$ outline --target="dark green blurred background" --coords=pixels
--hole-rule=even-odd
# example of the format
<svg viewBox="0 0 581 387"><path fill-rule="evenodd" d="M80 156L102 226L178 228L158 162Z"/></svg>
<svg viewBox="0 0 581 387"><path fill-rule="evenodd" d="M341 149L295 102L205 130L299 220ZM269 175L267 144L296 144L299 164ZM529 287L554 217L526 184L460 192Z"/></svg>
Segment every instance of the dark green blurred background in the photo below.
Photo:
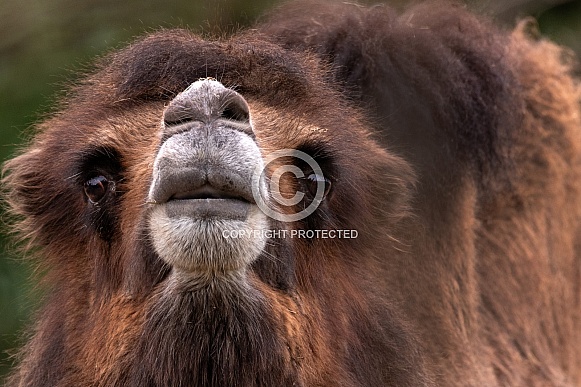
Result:
<svg viewBox="0 0 581 387"><path fill-rule="evenodd" d="M30 134L30 126L51 108L51 102L58 91L95 57L122 46L134 37L161 27L185 27L220 35L251 24L259 15L276 4L278 0L204 0L157 1L153 0L0 0L0 162L9 159ZM39 294L32 294L31 271L14 252L6 236L7 231L4 226L0 232L0 384L11 363L7 351L18 347L22 330L36 304ZM518 17L532 15L538 19L542 33L562 44L569 46L581 54L581 0L570 2L563 0L522 0L494 1L488 2L473 2L469 5L476 10L493 15L503 23L511 26ZM4 225L5 215L0 209L0 216ZM396 0L398 6L404 1Z"/></svg>

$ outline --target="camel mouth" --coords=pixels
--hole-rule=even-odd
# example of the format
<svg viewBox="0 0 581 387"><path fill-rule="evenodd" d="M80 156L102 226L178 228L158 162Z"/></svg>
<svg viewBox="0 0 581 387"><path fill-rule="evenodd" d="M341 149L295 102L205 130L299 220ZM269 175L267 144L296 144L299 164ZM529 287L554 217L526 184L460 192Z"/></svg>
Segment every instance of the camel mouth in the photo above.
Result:
<svg viewBox="0 0 581 387"><path fill-rule="evenodd" d="M206 184L199 188L184 192L179 192L175 194L170 197L169 201L198 200L210 200L214 199L221 200L237 200L247 202L253 201L253 199L246 198L242 197L245 196L243 192L235 192L218 189Z"/></svg>
<svg viewBox="0 0 581 387"><path fill-rule="evenodd" d="M245 196L243 192L228 191L217 189L207 184L194 190L176 193L169 198L165 205L167 214L169 218L182 217L205 219L212 218L238 220L245 220L252 204Z"/></svg>
<svg viewBox="0 0 581 387"><path fill-rule="evenodd" d="M253 235L252 230L261 230L268 227L266 216L261 211L255 201L252 188L252 175L257 166L261 167L263 162L261 154L255 142L244 133L230 130L215 130L211 136L205 136L197 130L192 130L175 134L164 142L154 163L153 178L148 195L149 213L148 226L154 248L161 258L186 278L202 273L225 273L235 271L244 271L258 256L264 248L266 241L263 237L227 238L225 233L230 230L244 231L243 235Z"/></svg>
<svg viewBox="0 0 581 387"><path fill-rule="evenodd" d="M163 207L168 218L188 218L192 221L204 220L210 218L237 220L245 220L251 208L256 206L253 190L253 174L256 166L262 166L262 157L255 142L243 133L226 129L216 129L210 137L193 127L193 130L176 134L167 139L162 146L154 164L153 180L149 192L147 202L154 207ZM229 146L226 152L224 143Z"/></svg>
<svg viewBox="0 0 581 387"><path fill-rule="evenodd" d="M245 220L251 207L255 206L250 179L246 174L242 175L226 168L214 169L202 169L198 166L191 168L175 168L171 166L162 167L163 173L159 174L150 192L148 203L155 205L159 205L165 208L166 215L170 218L188 218L192 220L206 220L210 218L228 220Z"/></svg>

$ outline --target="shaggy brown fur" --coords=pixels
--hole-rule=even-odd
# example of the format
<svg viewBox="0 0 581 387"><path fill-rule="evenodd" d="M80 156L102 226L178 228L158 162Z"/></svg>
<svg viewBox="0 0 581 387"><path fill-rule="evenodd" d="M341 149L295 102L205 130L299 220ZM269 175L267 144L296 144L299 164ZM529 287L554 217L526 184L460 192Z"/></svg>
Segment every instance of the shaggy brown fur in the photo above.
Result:
<svg viewBox="0 0 581 387"><path fill-rule="evenodd" d="M51 290L9 386L380 386L581 386L581 275L579 221L581 214L581 88L571 75L571 58L550 42L528 38L525 24L507 34L454 5L419 5L399 15L387 7L362 8L354 5L327 3L296 3L277 11L258 28L222 41L206 41L186 31L163 31L146 37L103 60L96 71L75 88L59 113L41 124L29 148L6 165L4 181L12 209L21 219L16 228L35 251ZM235 90L248 101L257 144L264 153L291 147L313 155L332 182L332 192L311 217L287 225L271 220L271 229L355 229L359 235L356 239L272 239L247 271L247 285L223 287L217 278L201 285L180 280L156 253L146 223L153 162L160 145L160 123L165 105L190 84L209 75ZM96 174L105 174L116 184L97 207L87 200L82 186Z"/></svg>

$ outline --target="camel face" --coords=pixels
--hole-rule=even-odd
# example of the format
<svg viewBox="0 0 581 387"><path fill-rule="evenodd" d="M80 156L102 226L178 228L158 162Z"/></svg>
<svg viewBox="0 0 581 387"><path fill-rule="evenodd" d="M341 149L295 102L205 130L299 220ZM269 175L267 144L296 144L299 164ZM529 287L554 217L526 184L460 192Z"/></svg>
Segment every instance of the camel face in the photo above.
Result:
<svg viewBox="0 0 581 387"><path fill-rule="evenodd" d="M184 91L174 98L164 112L161 132L162 142L153 166L153 175L147 201L150 205L149 228L156 251L169 264L177 270L194 273L243 271L258 257L265 245L264 233L254 231L266 230L268 226L266 215L260 211L253 196L254 172L264 170L264 163L252 129L248 106L242 96L214 80L201 80L193 83ZM243 237L226 238L234 231ZM265 183L257 181L259 187L264 193Z"/></svg>

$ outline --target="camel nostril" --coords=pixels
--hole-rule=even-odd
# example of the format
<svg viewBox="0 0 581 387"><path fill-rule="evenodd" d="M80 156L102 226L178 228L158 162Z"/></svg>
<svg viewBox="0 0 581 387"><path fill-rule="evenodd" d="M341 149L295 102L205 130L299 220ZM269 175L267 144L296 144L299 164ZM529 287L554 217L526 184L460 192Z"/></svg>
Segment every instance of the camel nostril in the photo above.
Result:
<svg viewBox="0 0 581 387"><path fill-rule="evenodd" d="M182 98L173 100L166 109L163 116L163 125L167 128L176 127L196 121L205 122L206 118L204 114L204 109L203 100L199 101L195 101L194 99L187 99Z"/></svg>
<svg viewBox="0 0 581 387"><path fill-rule="evenodd" d="M178 126L182 124L187 123L192 121L192 118L187 116L181 117L174 117L168 118L167 115L164 118L164 124L166 127L173 126Z"/></svg>
<svg viewBox="0 0 581 387"><path fill-rule="evenodd" d="M231 96L231 98L227 101L220 114L220 117L227 120L240 122L241 123L248 123L250 118L248 106L244 100L240 96L236 94Z"/></svg>

